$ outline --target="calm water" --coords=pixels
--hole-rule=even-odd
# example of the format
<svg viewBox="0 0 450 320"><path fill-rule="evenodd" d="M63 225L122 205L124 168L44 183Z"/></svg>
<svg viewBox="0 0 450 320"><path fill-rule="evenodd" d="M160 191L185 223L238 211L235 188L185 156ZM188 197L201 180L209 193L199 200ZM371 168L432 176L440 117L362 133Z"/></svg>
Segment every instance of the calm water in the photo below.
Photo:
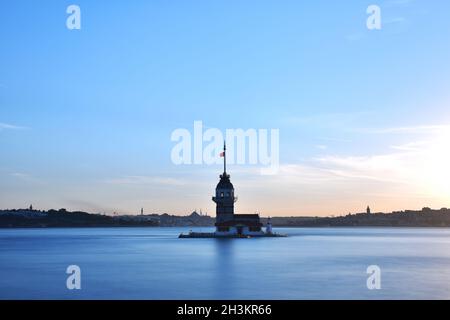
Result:
<svg viewBox="0 0 450 320"><path fill-rule="evenodd" d="M345 228L307 229L276 228L278 232L289 233L289 238L243 239L178 239L177 235L189 228L110 228L74 229L0 229L0 298L63 299L306 299L389 299L450 298L450 229ZM82 290L66 290L66 267L73 264L81 266ZM366 268L370 265L378 265L382 272L382 289L370 291L366 286ZM199 230L210 231L207 227Z"/></svg>

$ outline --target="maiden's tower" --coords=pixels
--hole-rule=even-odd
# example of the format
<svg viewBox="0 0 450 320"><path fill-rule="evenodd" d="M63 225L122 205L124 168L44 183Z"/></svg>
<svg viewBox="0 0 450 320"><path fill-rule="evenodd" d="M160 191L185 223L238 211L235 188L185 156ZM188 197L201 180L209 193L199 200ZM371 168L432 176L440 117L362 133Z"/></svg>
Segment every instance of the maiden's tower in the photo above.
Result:
<svg viewBox="0 0 450 320"><path fill-rule="evenodd" d="M216 213L215 232L211 233L205 233L191 232L188 234L180 234L180 238L199 238L222 237L240 238L253 237L274 237L283 236L272 232L272 228L269 220L264 232L262 228L263 225L260 221L259 214L234 214L234 205L237 200L233 184L231 183L230 176L226 170L226 144L220 156L224 158L224 170L216 187L215 194L212 199L216 204Z"/></svg>

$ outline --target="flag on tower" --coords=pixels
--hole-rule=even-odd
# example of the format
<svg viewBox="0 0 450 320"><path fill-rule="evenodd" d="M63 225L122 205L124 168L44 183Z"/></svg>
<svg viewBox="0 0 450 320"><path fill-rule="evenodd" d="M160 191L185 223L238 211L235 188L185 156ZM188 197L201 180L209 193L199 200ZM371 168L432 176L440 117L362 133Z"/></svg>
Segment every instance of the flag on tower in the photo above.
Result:
<svg viewBox="0 0 450 320"><path fill-rule="evenodd" d="M225 151L224 151L220 153L220 157L224 157L225 155Z"/></svg>

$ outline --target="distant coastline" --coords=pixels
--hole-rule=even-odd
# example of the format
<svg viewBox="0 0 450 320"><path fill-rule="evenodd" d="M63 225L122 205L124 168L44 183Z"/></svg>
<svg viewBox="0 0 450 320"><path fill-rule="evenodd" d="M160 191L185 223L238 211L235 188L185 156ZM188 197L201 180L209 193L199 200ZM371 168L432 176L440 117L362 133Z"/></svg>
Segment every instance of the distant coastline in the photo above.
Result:
<svg viewBox="0 0 450 320"><path fill-rule="evenodd" d="M66 227L213 227L216 218L194 212L186 216L179 216L166 214L118 215L110 215L77 211L70 212L64 209L43 211L36 210L31 209L12 209L0 210L0 228L43 228ZM424 208L420 210L409 210L386 213L363 213L349 214L345 216L331 217L272 217L272 226L277 227L450 227L450 209L444 208L436 210L429 208ZM266 223L266 218L261 218L261 222Z"/></svg>

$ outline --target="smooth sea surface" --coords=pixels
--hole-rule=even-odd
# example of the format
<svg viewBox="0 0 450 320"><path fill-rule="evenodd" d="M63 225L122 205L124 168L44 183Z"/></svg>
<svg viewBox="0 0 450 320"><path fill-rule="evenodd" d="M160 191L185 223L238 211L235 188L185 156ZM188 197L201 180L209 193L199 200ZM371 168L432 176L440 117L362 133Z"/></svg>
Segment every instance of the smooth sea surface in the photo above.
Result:
<svg viewBox="0 0 450 320"><path fill-rule="evenodd" d="M289 234L288 238L231 239L178 239L179 232L187 232L190 228L59 228L55 229L0 229L0 299L450 299L450 229L390 228L275 228L277 232ZM66 268L70 265L78 265L81 269L81 290L68 290L66 286ZM366 283L368 276L366 270L369 265L378 265L381 269L381 290L368 290ZM193 228L197 231L212 231L212 228Z"/></svg>

